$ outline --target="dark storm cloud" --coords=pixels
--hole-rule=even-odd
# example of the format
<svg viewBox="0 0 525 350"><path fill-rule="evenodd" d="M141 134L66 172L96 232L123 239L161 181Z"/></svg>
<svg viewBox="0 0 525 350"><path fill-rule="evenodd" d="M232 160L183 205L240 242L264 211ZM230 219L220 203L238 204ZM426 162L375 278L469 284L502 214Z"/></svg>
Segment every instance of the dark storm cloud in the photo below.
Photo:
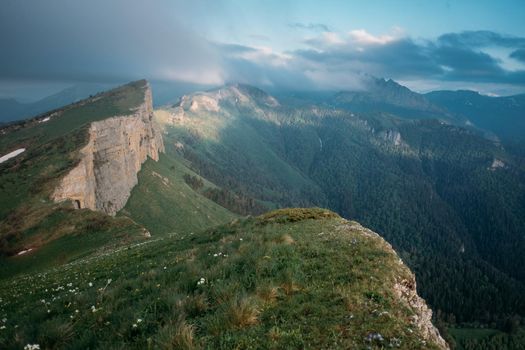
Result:
<svg viewBox="0 0 525 350"><path fill-rule="evenodd" d="M176 77L177 71L171 70L174 66L180 71L202 66L210 70L218 69L216 65L218 60L217 53L205 40L177 25L177 21L169 11L163 11L163 5L170 3L159 1L154 3L138 1L129 2L122 0L108 1L96 0L85 2L58 0L34 1L30 2L8 0L2 4L0 15L0 41L2 45L2 55L0 55L0 78L25 78L87 80L117 80L147 77L155 77L160 78L168 72Z"/></svg>
<svg viewBox="0 0 525 350"><path fill-rule="evenodd" d="M39 79L53 81L80 81L119 82L142 78L217 85L229 81L238 81L264 86L309 89L332 89L358 87L363 73L402 80L498 83L525 86L525 72L519 68L506 70L501 59L486 51L486 47L504 48L514 64L525 61L525 38L508 36L488 31L474 31L445 34L434 40L416 40L396 32L391 35L375 36L361 29L345 33L335 33L324 23L293 23L288 26L313 35L298 41L296 48L285 52L277 52L267 47L211 42L182 26L188 2L161 0L153 1L125 0L77 2L65 0L25 1L5 0L0 11L0 40L2 51L0 58L0 83L24 79ZM253 34L254 43L267 41L265 36Z"/></svg>
<svg viewBox="0 0 525 350"><path fill-rule="evenodd" d="M323 65L329 66L333 69L359 70L365 68L368 73L380 76L387 76L402 80L409 79L429 79L445 81L465 81L491 83L503 83L525 85L525 70L519 70L509 71L503 68L501 60L482 50L486 48L519 48L509 56L525 63L525 50L518 47L525 44L525 38L504 36L497 33L486 31L451 33L440 36L436 41L415 41L409 38L390 38L381 40L366 33L360 33L359 37L336 38L319 36L305 41L312 49L298 50L293 53L301 59Z"/></svg>
<svg viewBox="0 0 525 350"><path fill-rule="evenodd" d="M510 57L525 63L525 49L518 49L514 51L510 54Z"/></svg>
<svg viewBox="0 0 525 350"><path fill-rule="evenodd" d="M459 47L468 47L475 48L492 46L511 47L525 47L525 38L523 38L512 36L504 35L490 31L465 31L458 33L449 33L442 35L438 38L438 42L443 45Z"/></svg>

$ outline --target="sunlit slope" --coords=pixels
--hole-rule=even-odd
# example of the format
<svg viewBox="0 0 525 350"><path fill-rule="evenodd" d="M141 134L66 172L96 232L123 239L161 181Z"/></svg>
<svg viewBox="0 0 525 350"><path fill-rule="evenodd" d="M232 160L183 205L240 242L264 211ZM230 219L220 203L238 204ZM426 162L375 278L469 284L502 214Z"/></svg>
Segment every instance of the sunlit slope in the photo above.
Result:
<svg viewBox="0 0 525 350"><path fill-rule="evenodd" d="M139 183L132 191L125 208L119 214L131 217L150 231L153 236L171 233L188 233L208 227L227 222L236 217L236 215L212 201L190 187L184 180L185 175L197 175L186 166L187 161L173 154L168 155L161 154L158 163L150 159L144 163L139 174Z"/></svg>

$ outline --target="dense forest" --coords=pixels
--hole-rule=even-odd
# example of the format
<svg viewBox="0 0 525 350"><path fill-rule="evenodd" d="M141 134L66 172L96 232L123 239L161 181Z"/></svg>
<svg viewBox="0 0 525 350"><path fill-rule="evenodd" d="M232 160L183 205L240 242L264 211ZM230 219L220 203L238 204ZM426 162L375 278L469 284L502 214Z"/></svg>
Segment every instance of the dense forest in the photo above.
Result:
<svg viewBox="0 0 525 350"><path fill-rule="evenodd" d="M171 135L184 144L183 154L197 173L226 190L207 190L208 197L240 214L258 213L264 206L325 206L376 231L391 243L403 259L416 272L420 293L435 310L435 316L447 325L473 323L506 330L511 322L520 324L525 313L525 268L525 257L521 253L525 247L525 173L522 160L515 152L509 153L498 143L486 138L480 133L434 119L404 119L391 114L373 112L355 114L348 110L312 105L272 108L266 108L259 93L247 103L237 105L231 101L222 101L220 116L229 122L221 131L218 141L211 141L190 124L172 126ZM211 118L208 113L191 115L205 125ZM186 179L191 185L195 179Z"/></svg>

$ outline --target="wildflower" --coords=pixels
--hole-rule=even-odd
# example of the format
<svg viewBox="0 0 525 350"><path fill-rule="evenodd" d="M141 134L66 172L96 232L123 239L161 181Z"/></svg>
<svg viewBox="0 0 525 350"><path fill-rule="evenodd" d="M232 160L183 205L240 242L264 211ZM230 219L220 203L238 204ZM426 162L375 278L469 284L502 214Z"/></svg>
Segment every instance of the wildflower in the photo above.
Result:
<svg viewBox="0 0 525 350"><path fill-rule="evenodd" d="M137 321L137 323L141 323L143 320L140 318L138 318Z"/></svg>
<svg viewBox="0 0 525 350"><path fill-rule="evenodd" d="M138 326L135 322L132 326L133 328L137 328Z"/></svg>
<svg viewBox="0 0 525 350"><path fill-rule="evenodd" d="M24 350L39 350L40 348L39 344L26 344L28 345L24 346Z"/></svg>
<svg viewBox="0 0 525 350"><path fill-rule="evenodd" d="M240 241L243 241L243 238L239 238Z"/></svg>
<svg viewBox="0 0 525 350"><path fill-rule="evenodd" d="M91 310L93 313L97 312L98 311L94 305L92 305Z"/></svg>
<svg viewBox="0 0 525 350"><path fill-rule="evenodd" d="M205 283L206 282L205 278L200 278L200 279L197 283L197 285L201 285Z"/></svg>
<svg viewBox="0 0 525 350"><path fill-rule="evenodd" d="M6 327L7 326L4 325L0 326L0 330L6 329Z"/></svg>
<svg viewBox="0 0 525 350"><path fill-rule="evenodd" d="M168 269L167 268L167 266L164 266L164 270Z"/></svg>
<svg viewBox="0 0 525 350"><path fill-rule="evenodd" d="M92 281L91 283L90 281L88 284L89 287L92 287L93 285Z"/></svg>
<svg viewBox="0 0 525 350"><path fill-rule="evenodd" d="M79 310L77 309L76 308L75 313L79 313Z"/></svg>

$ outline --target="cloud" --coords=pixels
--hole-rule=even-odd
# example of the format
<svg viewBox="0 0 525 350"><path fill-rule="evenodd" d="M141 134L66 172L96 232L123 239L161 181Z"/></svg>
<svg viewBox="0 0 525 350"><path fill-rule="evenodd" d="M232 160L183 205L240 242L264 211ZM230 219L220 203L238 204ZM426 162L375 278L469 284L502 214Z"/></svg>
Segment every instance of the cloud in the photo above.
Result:
<svg viewBox="0 0 525 350"><path fill-rule="evenodd" d="M320 23L306 23L294 22L296 23L291 23L290 22L289 27L296 29L308 30L312 31L323 32L330 32L331 30L328 25L327 25Z"/></svg>
<svg viewBox="0 0 525 350"><path fill-rule="evenodd" d="M444 34L433 40L413 39L397 27L386 33L371 33L362 28L337 33L323 23L292 23L287 25L298 30L291 38L297 42L294 48L287 51L277 51L271 45L273 39L260 34L247 35L254 40L248 44L214 42L198 34L198 28L189 29L180 23L188 23L185 2L165 0L148 1L126 0L75 2L61 0L33 1L29 7L25 1L8 0L3 4L0 13L0 40L2 47L0 58L0 83L24 79L58 81L122 82L140 78L214 85L235 81L258 85L294 89L360 89L363 85L363 77L367 74L410 82L439 81L445 86L450 82L460 82L525 87L525 38L505 35L489 31L471 31Z"/></svg>
<svg viewBox="0 0 525 350"><path fill-rule="evenodd" d="M268 36L259 34L250 34L249 37L257 41L270 41L270 38Z"/></svg>
<svg viewBox="0 0 525 350"><path fill-rule="evenodd" d="M438 42L442 45L457 47L461 47L478 48L491 46L510 47L518 47L520 46L525 47L525 38L500 34L492 31L464 31L459 33L449 33L441 35L438 39Z"/></svg>
<svg viewBox="0 0 525 350"><path fill-rule="evenodd" d="M363 29L353 30L349 32L349 34L353 41L358 43L367 45L374 44L385 44L394 41L395 37L391 35L387 35L375 36L369 33Z"/></svg>
<svg viewBox="0 0 525 350"><path fill-rule="evenodd" d="M0 58L0 75L1 79L28 78L35 79L70 80L121 81L146 77L152 79L189 79L204 83L217 83L222 75L219 52L205 39L179 25L172 11L166 11L170 6L168 1L149 2L117 0L111 1L95 0L87 2L72 2L64 0L49 0L44 2L9 1L3 4L0 14L0 38L3 48Z"/></svg>
<svg viewBox="0 0 525 350"><path fill-rule="evenodd" d="M304 61L321 70L329 69L341 72L366 72L373 75L408 81L413 80L427 80L447 82L469 82L499 84L514 84L525 86L525 67L509 70L505 69L503 60L488 53L501 50L502 56L505 50L516 49L509 56L524 63L525 53L521 47L525 42L525 38L506 36L494 32L482 31L444 34L435 40L415 40L402 34L400 30L384 35L373 35L363 30L354 30L345 35L334 33L329 38L324 33L304 41L310 48L297 50L293 54L298 61Z"/></svg>
<svg viewBox="0 0 525 350"><path fill-rule="evenodd" d="M508 56L522 62L525 63L525 49L518 49L514 51Z"/></svg>

